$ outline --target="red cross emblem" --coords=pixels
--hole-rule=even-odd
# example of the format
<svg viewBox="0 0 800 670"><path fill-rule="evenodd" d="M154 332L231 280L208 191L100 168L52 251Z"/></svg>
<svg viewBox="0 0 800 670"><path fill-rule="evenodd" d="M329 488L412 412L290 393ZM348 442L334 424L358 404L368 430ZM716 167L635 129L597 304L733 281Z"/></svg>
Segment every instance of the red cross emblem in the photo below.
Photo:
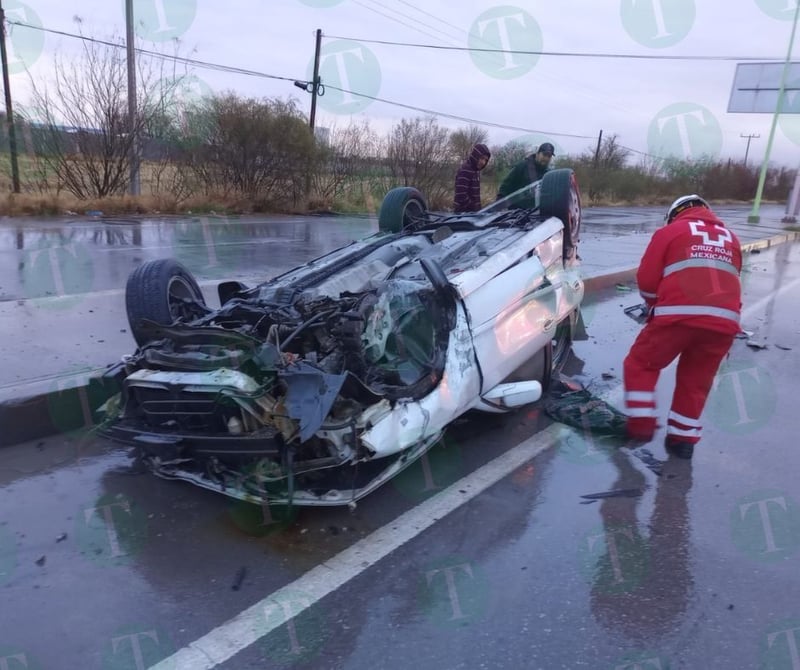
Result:
<svg viewBox="0 0 800 670"><path fill-rule="evenodd" d="M700 220L688 222L694 237L702 238L704 245L723 248L733 240L731 232L724 227L717 224L709 224Z"/></svg>

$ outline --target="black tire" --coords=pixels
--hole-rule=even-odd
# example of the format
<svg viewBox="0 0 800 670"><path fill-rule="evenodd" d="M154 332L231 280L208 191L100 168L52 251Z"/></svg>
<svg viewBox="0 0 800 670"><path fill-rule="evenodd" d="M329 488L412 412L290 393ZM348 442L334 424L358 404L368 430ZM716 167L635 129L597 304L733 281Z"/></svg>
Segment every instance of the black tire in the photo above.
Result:
<svg viewBox="0 0 800 670"><path fill-rule="evenodd" d="M554 216L560 219L564 225L563 248L563 256L565 261L576 260L580 233L582 213L580 193L576 177L573 170L567 168L551 170L546 173L542 181L540 193L540 214L544 219Z"/></svg>
<svg viewBox="0 0 800 670"><path fill-rule="evenodd" d="M400 187L390 190L384 197L378 215L378 224L380 232L398 233L417 219L422 218L427 211L427 204L421 192L413 187Z"/></svg>
<svg viewBox="0 0 800 670"><path fill-rule="evenodd" d="M553 374L557 374L561 373L569 358L574 338L574 333L578 316L577 311L571 313L568 317L558 324L551 342L551 370Z"/></svg>
<svg viewBox="0 0 800 670"><path fill-rule="evenodd" d="M131 332L137 344L141 346L149 340L141 324L142 318L164 325L170 325L179 318L196 316L199 310L184 301L188 299L205 307L205 302L201 289L192 275L182 264L173 259L159 259L144 263L131 273L126 283L126 309Z"/></svg>

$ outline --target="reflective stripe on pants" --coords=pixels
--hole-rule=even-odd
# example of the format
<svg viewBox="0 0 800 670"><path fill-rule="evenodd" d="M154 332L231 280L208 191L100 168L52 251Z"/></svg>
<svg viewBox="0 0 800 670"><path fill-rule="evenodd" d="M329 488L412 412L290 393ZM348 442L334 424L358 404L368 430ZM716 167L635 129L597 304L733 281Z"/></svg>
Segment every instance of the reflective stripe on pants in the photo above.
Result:
<svg viewBox="0 0 800 670"><path fill-rule="evenodd" d="M650 321L639 334L624 362L624 382L626 397L643 397L647 393L654 393L660 372L678 357L675 388L667 428L668 439L693 443L700 440L702 428L699 420L719 366L734 341L734 336L688 326L683 323L675 324L663 324L657 321ZM638 412L632 414L630 410L637 407L655 407L655 403L633 402L626 401L626 408L629 412L628 429L629 436L644 439L651 439L656 428L656 416L643 416Z"/></svg>

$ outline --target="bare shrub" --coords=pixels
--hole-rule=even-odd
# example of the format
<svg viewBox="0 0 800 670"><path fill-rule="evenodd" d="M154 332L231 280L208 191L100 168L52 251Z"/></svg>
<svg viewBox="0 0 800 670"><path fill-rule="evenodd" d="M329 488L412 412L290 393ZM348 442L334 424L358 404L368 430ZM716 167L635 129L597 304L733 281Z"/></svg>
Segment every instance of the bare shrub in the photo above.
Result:
<svg viewBox="0 0 800 670"><path fill-rule="evenodd" d="M314 140L305 118L294 100L242 98L233 93L218 94L198 105L187 114L182 133L184 149L192 169L207 194L221 193L226 198L234 195L249 199L257 210L287 203L296 204L305 197L306 177L313 166Z"/></svg>
<svg viewBox="0 0 800 670"><path fill-rule="evenodd" d="M353 189L365 179L374 166L379 155L380 139L367 120L360 122L351 122L348 126L331 128L328 142L318 142L315 157L315 166L312 177L312 187L315 195L327 205L335 200L352 197Z"/></svg>
<svg viewBox="0 0 800 670"><path fill-rule="evenodd" d="M389 171L395 186L415 186L425 194L431 208L443 208L451 205L453 193L453 179L459 163L452 158L448 129L439 125L434 117L418 117L413 119L403 119L393 129L388 138L387 154Z"/></svg>
<svg viewBox="0 0 800 670"><path fill-rule="evenodd" d="M484 128L475 125L471 125L466 128L459 129L452 132L450 136L450 145L454 160L463 161L469 154L473 146L478 143L482 143L486 144L488 141L488 132Z"/></svg>
<svg viewBox="0 0 800 670"><path fill-rule="evenodd" d="M52 172L59 186L79 198L98 198L125 193L129 185L133 143L140 146L147 136L147 131L161 114L167 100L172 96L181 78L173 75L168 80L165 62L141 57L137 59L137 109L133 118L128 114L126 53L120 39L112 39L113 45L84 39L81 57L74 60L66 60L56 54L52 82L32 79L32 108L40 118L26 120L30 122L37 121L36 154L41 171Z"/></svg>

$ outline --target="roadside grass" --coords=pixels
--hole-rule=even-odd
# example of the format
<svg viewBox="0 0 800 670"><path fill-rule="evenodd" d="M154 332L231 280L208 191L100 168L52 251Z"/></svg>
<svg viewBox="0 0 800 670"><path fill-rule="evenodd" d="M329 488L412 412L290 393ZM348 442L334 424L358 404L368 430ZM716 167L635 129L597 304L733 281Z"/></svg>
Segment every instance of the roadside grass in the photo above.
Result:
<svg viewBox="0 0 800 670"><path fill-rule="evenodd" d="M367 174L349 176L331 189L328 174L314 183L319 187L313 188L308 198L301 198L296 202L276 202L265 197L256 199L222 193L202 193L199 188L190 196L185 188L180 194L169 187L176 183L176 169L169 164L143 163L141 171L142 194L138 196L124 195L85 199L77 198L58 185L55 175L46 171L30 155L19 156L20 179L23 193L13 194L9 165L0 153L0 215L20 217L73 216L98 211L106 215L176 215L213 214L288 214L331 213L376 216L386 191L401 184L386 175ZM664 195L665 184L660 186L661 193L639 193L627 198L592 191L591 181L581 184L583 208L606 207L666 206L674 199L674 193ZM451 188L439 183L436 195L432 197L422 189L433 211L445 211L451 207ZM483 175L481 192L483 206L495 201L500 179L496 173ZM713 205L752 203L748 198L710 199ZM763 203L777 203L781 201L766 198Z"/></svg>

